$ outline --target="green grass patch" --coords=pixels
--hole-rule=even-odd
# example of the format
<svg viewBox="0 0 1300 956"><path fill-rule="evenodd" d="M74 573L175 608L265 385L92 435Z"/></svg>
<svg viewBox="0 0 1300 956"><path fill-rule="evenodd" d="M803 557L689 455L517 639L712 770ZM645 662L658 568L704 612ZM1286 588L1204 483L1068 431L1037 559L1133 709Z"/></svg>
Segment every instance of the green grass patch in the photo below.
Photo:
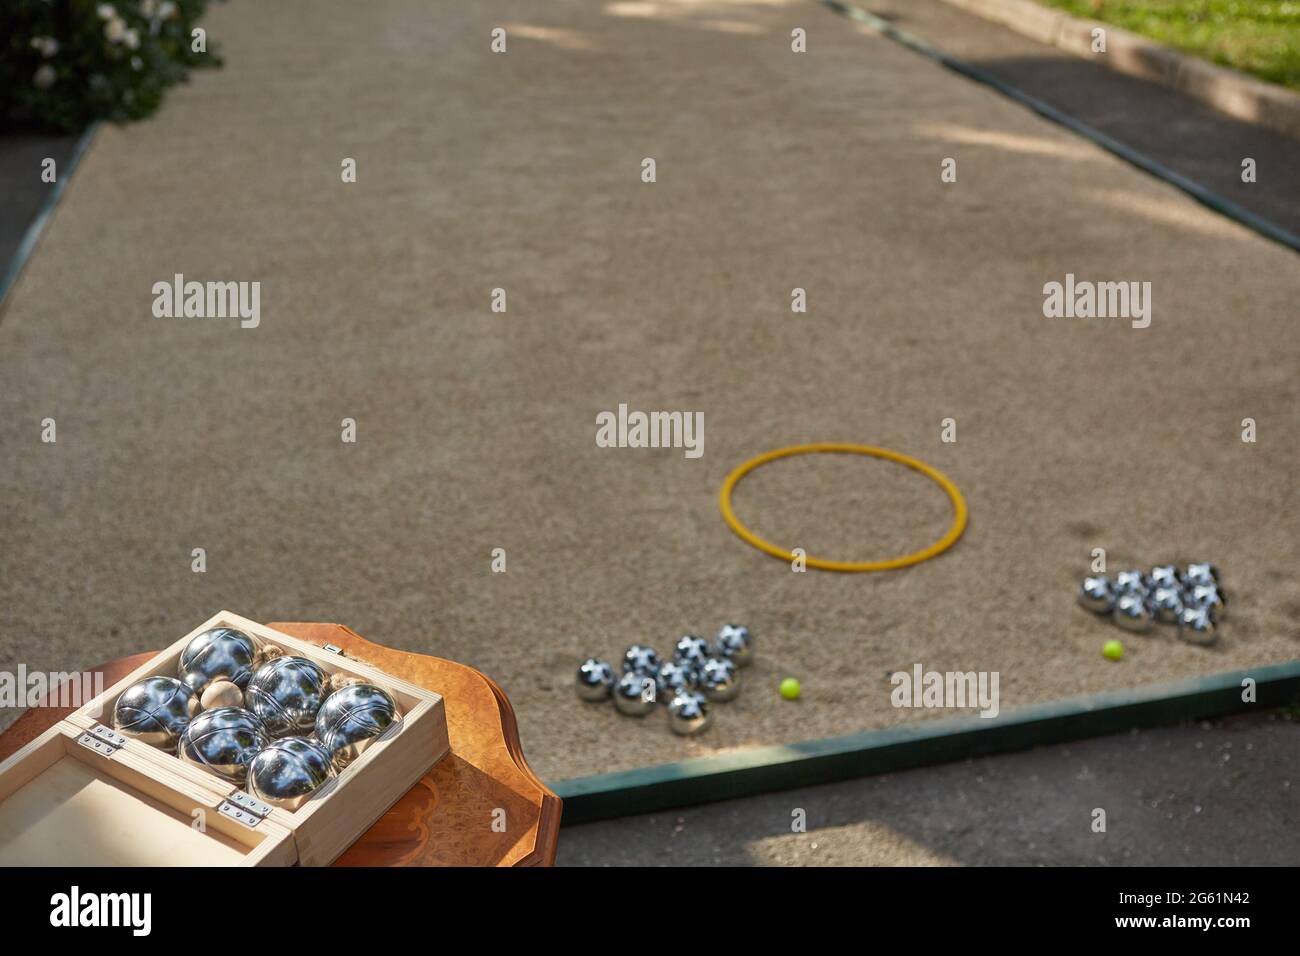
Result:
<svg viewBox="0 0 1300 956"><path fill-rule="evenodd" d="M1284 86L1300 90L1300 0L1038 0L1044 4L1080 16L1113 24L1155 41Z"/></svg>

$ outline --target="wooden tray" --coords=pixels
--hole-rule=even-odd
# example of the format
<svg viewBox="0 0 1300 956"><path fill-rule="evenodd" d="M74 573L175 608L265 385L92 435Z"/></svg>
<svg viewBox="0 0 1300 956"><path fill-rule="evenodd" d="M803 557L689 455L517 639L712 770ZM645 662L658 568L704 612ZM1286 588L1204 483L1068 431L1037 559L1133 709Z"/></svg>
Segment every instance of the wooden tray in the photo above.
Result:
<svg viewBox="0 0 1300 956"><path fill-rule="evenodd" d="M0 865L325 865L337 858L447 752L449 744L442 696L366 664L225 611L221 612L53 726L0 764ZM180 653L194 636L217 625L235 627L260 640L314 661L330 674L343 673L381 686L395 698L403 717L296 811L262 805L227 781L139 741L124 738L105 726L119 695L139 679L159 674L174 675Z"/></svg>

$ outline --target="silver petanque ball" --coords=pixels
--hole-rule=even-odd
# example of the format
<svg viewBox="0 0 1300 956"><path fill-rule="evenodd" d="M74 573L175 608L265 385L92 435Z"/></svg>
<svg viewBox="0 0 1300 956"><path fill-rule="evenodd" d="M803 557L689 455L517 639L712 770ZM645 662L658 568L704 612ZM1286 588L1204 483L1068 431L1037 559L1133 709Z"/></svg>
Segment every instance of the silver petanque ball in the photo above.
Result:
<svg viewBox="0 0 1300 956"><path fill-rule="evenodd" d="M658 669L660 661L657 653L653 648L635 643L627 649L623 657L622 668L622 673L635 673L653 677Z"/></svg>
<svg viewBox="0 0 1300 956"><path fill-rule="evenodd" d="M165 676L152 676L130 685L119 697L114 707L113 726L120 733L169 752L175 751L180 737L200 708L199 698L187 685L177 679Z"/></svg>
<svg viewBox="0 0 1300 956"><path fill-rule="evenodd" d="M673 661L691 670L697 670L712 656L707 642L697 636L685 635L678 640L674 646Z"/></svg>
<svg viewBox="0 0 1300 956"><path fill-rule="evenodd" d="M613 698L617 711L628 716L642 717L653 710L657 699L657 689L654 677L630 671L621 676L613 687Z"/></svg>
<svg viewBox="0 0 1300 956"><path fill-rule="evenodd" d="M1142 571L1133 569L1121 571L1116 574L1114 588L1118 595L1130 592L1146 595L1149 590L1148 582Z"/></svg>
<svg viewBox="0 0 1300 956"><path fill-rule="evenodd" d="M669 725L672 732L681 735L690 735L698 733L706 729L712 721L709 705L704 696L698 693L688 691L677 695L670 702L668 708Z"/></svg>
<svg viewBox="0 0 1300 956"><path fill-rule="evenodd" d="M244 689L259 661L259 646L251 636L235 628L219 627L207 630L194 637L181 653L178 665L178 677L200 696L210 683L224 678Z"/></svg>
<svg viewBox="0 0 1300 956"><path fill-rule="evenodd" d="M374 684L359 683L346 686L328 696L316 715L315 736L330 754L336 769L341 772L391 726L401 720L396 703L388 692Z"/></svg>
<svg viewBox="0 0 1300 956"><path fill-rule="evenodd" d="M661 663L655 677L656 685L659 699L669 702L678 692L693 688L698 683L698 675L696 671L672 661L666 661Z"/></svg>
<svg viewBox="0 0 1300 956"><path fill-rule="evenodd" d="M588 658L578 668L575 679L575 689L581 699L589 702L602 701L610 696L616 676L611 665L603 660Z"/></svg>
<svg viewBox="0 0 1300 956"><path fill-rule="evenodd" d="M1148 586L1152 591L1162 588L1181 588L1181 578L1178 568L1174 565L1160 565L1152 568L1147 578Z"/></svg>
<svg viewBox="0 0 1300 956"><path fill-rule="evenodd" d="M1210 586L1219 584L1219 572L1216 566L1207 562L1189 564L1185 570L1182 577L1184 587L1190 590L1197 586Z"/></svg>
<svg viewBox="0 0 1300 956"><path fill-rule="evenodd" d="M1151 611L1147 608L1145 594L1129 591L1120 594L1116 601L1112 614L1114 622L1120 627L1133 633L1145 633L1151 630L1153 622Z"/></svg>
<svg viewBox="0 0 1300 956"><path fill-rule="evenodd" d="M1209 611L1201 607L1187 606L1182 611L1179 621L1179 637L1185 641L1203 646L1213 644L1217 639L1217 625Z"/></svg>
<svg viewBox="0 0 1300 956"><path fill-rule="evenodd" d="M1116 598L1116 594L1111 582L1105 575L1086 577L1079 587L1078 600L1081 606L1090 611L1097 614L1109 613L1113 609Z"/></svg>
<svg viewBox="0 0 1300 956"><path fill-rule="evenodd" d="M317 712L330 692L329 675L310 659L296 656L280 656L272 659L258 667L249 680L244 696L245 706L261 719L273 738L313 733Z"/></svg>
<svg viewBox="0 0 1300 956"><path fill-rule="evenodd" d="M257 753L271 742L270 735L258 717L246 709L237 707L223 707L203 712L191 720L180 740L177 756L183 761L208 770L229 781L243 785L249 764Z"/></svg>
<svg viewBox="0 0 1300 956"><path fill-rule="evenodd" d="M753 640L748 627L726 624L721 627L716 636L713 649L716 655L730 660L740 667L748 666L753 657Z"/></svg>
<svg viewBox="0 0 1300 956"><path fill-rule="evenodd" d="M1215 585L1197 585L1187 592L1187 604L1199 608L1205 609L1216 623L1223 621L1227 614L1227 600L1221 589Z"/></svg>
<svg viewBox="0 0 1300 956"><path fill-rule="evenodd" d="M300 736L289 736L273 741L254 756L248 767L246 789L250 795L269 804L295 811L306 802L318 788L335 775L329 752L319 742Z"/></svg>
<svg viewBox="0 0 1300 956"><path fill-rule="evenodd" d="M1147 600L1148 607L1156 621L1164 623L1176 624L1183 609L1183 593L1181 588L1160 586L1154 589Z"/></svg>
<svg viewBox="0 0 1300 956"><path fill-rule="evenodd" d="M740 685L739 671L735 663L724 657L707 660L701 669L701 687L707 699L711 701L730 701L739 693Z"/></svg>

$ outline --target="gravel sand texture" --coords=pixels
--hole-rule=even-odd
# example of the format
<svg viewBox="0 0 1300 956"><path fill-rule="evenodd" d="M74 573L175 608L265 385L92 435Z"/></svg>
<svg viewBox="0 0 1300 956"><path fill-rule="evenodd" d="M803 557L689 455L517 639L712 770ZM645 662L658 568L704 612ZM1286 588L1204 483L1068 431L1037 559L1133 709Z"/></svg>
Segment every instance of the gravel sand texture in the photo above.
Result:
<svg viewBox="0 0 1300 956"><path fill-rule="evenodd" d="M164 645L223 607L259 620L336 620L383 644L460 660L486 671L510 694L532 766L550 780L919 720L935 713L891 707L887 672L904 669L999 671L1001 708L1295 658L1300 642L1300 586L1295 569L1300 260L987 90L807 2L452 2L289 0L270 6L235 0L208 17L227 63L175 92L156 120L99 132L0 319L0 668L70 669ZM873 575L799 574L742 544L719 519L717 489L734 465L766 449L810 441L851 441L894 448L940 467L966 494L972 524L951 553L906 571ZM943 534L949 505L926 478L884 462L827 455L772 463L737 488L736 511L761 535L819 556L866 559L918 548ZM750 625L761 649L743 692L699 739L673 738L658 717L638 722L575 700L569 681L579 659L713 629L730 619ZM1121 665L1099 653L1114 630L1075 607L1073 590L1098 546L1113 566L1209 558L1224 568L1235 612L1217 649L1190 648L1165 633L1133 639ZM1066 277L1152 283L1153 323L1043 317L1043 285ZM203 281L261 281L261 321L154 318L152 286L177 274ZM704 413L704 451L596 447L595 415L619 407ZM804 699L785 703L774 689L786 674L802 679ZM508 53L488 51L493 27L508 29ZM808 30L809 53L790 52L792 28ZM807 289L809 312L790 313L793 288ZM939 181L943 158L958 159L958 182ZM1258 422L1258 443L1239 440L1244 417ZM45 417L57 420L58 443L40 443ZM957 420L957 442L940 442L943 419ZM359 181L340 182L340 161L351 157ZM643 158L657 160L657 182L641 182ZM343 418L356 420L356 443L339 440ZM491 311L492 289L506 289L507 312ZM507 572L491 572L494 548L505 549ZM197 547L207 550L206 573L190 570Z"/></svg>

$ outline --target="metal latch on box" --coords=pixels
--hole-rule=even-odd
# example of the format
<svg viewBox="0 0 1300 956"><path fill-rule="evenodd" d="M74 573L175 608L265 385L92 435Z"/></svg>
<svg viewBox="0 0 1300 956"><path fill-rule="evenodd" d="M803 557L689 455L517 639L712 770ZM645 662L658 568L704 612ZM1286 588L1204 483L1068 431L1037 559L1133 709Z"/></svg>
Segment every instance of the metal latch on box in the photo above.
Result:
<svg viewBox="0 0 1300 956"><path fill-rule="evenodd" d="M102 725L96 725L88 731L83 732L77 739L77 743L106 757L110 757L126 744L126 737Z"/></svg>
<svg viewBox="0 0 1300 956"><path fill-rule="evenodd" d="M220 813L250 828L254 828L266 817L272 812L272 807L264 802L259 801L242 791L236 790L220 803L217 809Z"/></svg>

